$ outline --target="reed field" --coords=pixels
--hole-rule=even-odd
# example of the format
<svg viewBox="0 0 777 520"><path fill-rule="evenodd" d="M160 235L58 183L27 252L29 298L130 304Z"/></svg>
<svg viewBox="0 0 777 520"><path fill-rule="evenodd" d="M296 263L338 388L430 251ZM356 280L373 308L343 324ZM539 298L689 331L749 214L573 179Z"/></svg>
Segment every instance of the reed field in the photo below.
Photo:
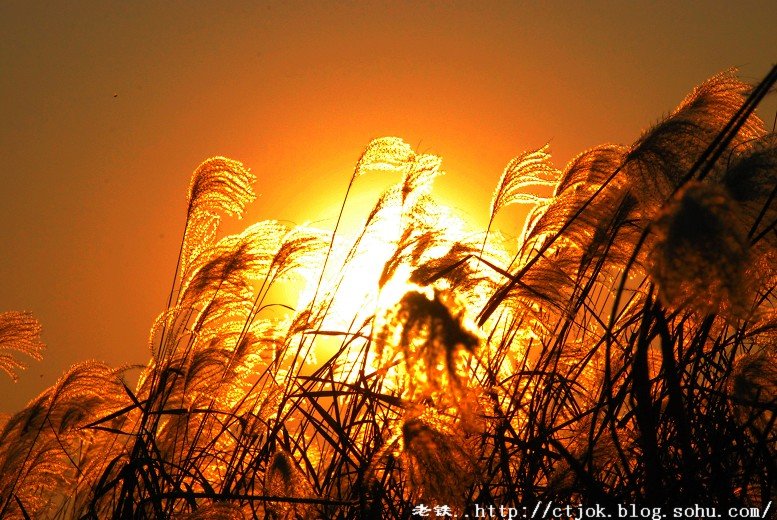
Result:
<svg viewBox="0 0 777 520"><path fill-rule="evenodd" d="M218 232L222 218L241 217L254 198L254 175L242 163L219 156L203 161L191 176L183 237L167 304L149 330L149 361L130 385L128 368L88 362L73 366L58 382L0 425L0 518L384 519L473 515L475 504L530 508L538 503L661 506L765 507L776 495L777 465L777 137L753 110L777 80L777 67L757 87L742 84L731 71L709 78L630 146L606 144L587 150L557 170L546 147L521 153L507 164L493 194L488 229L473 230L433 198L433 182L443 169L441 157L416 152L398 137L370 141L356 163L348 190L364 175L393 175L398 183L382 193L356 235L264 220L226 237ZM28 357L41 358L40 326L27 312L0 313L0 369L13 377ZM493 224L500 210L512 204L526 205L530 212L518 240L505 238Z"/></svg>

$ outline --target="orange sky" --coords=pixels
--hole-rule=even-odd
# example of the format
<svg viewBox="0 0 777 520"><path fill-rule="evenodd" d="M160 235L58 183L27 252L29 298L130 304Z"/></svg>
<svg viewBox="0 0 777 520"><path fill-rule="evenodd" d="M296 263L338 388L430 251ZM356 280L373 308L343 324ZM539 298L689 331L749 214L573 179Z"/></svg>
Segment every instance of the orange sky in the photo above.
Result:
<svg viewBox="0 0 777 520"><path fill-rule="evenodd" d="M0 376L0 413L15 410L52 382L73 362L94 358L115 365L146 362L148 327L167 299L181 233L190 171L206 157L222 154L246 163L258 177L258 197L245 222L268 218L297 222L320 219L331 226L357 156L372 137L400 135L420 151L442 155L447 174L437 185L446 201L477 222L484 222L493 188L509 158L549 142L558 166L583 149L605 142L630 143L645 127L673 108L695 84L728 67L739 66L742 79L757 83L777 58L777 5L773 2L739 3L584 3L460 2L452 3L346 2L237 3L215 2L32 2L25 0L0 3L0 310L30 310L42 321L47 349L43 363L33 363L16 386ZM516 213L500 222L507 233L521 227ZM773 96L760 112L771 124L776 104ZM372 179L361 184L372 187L397 179Z"/></svg>

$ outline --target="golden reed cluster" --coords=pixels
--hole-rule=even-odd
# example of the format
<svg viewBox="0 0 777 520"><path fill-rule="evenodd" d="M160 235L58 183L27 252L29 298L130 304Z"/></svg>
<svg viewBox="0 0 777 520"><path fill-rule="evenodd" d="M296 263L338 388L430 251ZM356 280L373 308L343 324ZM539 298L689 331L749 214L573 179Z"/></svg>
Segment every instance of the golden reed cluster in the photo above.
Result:
<svg viewBox="0 0 777 520"><path fill-rule="evenodd" d="M389 172L401 180L380 196L356 237L265 220L234 235L217 238L223 216L241 217L254 196L252 174L239 162L219 157L207 160L193 173L178 264L167 307L151 327L149 362L132 388L121 370L93 362L73 366L57 383L3 423L0 435L0 518L408 518L415 503L445 505L462 515L476 503L514 506L544 500L666 506L671 504L760 505L772 499L777 485L775 256L777 252L777 142L752 111L774 81L774 72L755 89L724 72L699 86L670 114L630 146L602 145L580 154L558 171L545 148L520 154L507 165L495 191L487 230L471 231L431 198L433 180L441 173L441 158L415 152L400 138L374 139L359 159L348 188L362 175ZM14 376L18 353L40 358L39 326L28 314L0 313L0 369ZM530 205L529 217L517 242L490 230L498 212L510 204Z"/></svg>

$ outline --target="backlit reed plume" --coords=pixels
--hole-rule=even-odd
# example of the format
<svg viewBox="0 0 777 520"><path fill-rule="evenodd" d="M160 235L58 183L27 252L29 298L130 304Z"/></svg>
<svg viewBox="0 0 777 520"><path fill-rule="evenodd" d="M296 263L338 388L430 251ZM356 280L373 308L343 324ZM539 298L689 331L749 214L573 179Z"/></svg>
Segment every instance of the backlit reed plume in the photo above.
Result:
<svg viewBox="0 0 777 520"><path fill-rule="evenodd" d="M4 372L15 381L18 377L17 371L26 368L26 364L16 358L16 354L23 354L36 360L41 360L44 345L40 339L41 326L37 320L29 313L11 311L0 313L0 371Z"/></svg>

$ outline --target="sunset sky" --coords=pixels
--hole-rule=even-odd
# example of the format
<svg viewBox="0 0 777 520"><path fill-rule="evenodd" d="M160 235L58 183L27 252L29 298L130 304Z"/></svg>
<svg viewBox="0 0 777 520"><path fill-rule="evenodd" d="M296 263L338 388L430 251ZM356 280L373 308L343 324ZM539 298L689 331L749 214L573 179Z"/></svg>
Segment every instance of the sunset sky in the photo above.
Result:
<svg viewBox="0 0 777 520"><path fill-rule="evenodd" d="M371 138L387 135L401 136L419 151L442 155L446 174L439 182L437 196L476 226L487 221L490 196L505 164L518 153L548 144L558 167L583 150L604 142L628 143L675 106L694 86L719 71L738 66L742 80L757 83L777 59L777 2L640 3L588 2L439 2L422 4L393 2L32 2L24 0L0 2L0 310L30 310L44 324L45 361L32 363L16 385L0 375L0 412L13 412L56 379L74 362L94 358L116 366L146 362L149 325L166 303L184 223L186 194L191 171L208 156L223 155L242 161L256 174L259 197L242 223L226 226L231 232L262 218L332 227L356 159ZM398 179L377 175L360 179L353 205L371 204L378 189ZM498 223L507 234L520 229L520 213L511 212ZM777 106L773 95L759 112L771 127Z"/></svg>

